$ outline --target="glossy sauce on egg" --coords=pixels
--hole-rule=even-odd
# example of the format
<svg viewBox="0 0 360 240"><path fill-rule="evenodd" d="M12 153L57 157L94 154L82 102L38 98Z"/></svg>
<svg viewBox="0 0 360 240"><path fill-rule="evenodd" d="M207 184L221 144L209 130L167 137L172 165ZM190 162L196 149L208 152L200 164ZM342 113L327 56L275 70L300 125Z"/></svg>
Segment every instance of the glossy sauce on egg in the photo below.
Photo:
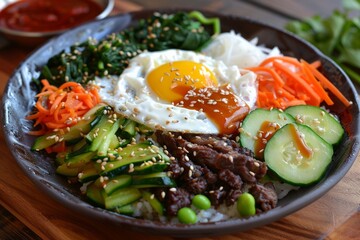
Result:
<svg viewBox="0 0 360 240"><path fill-rule="evenodd" d="M174 102L176 106L179 106L204 112L217 126L220 133L225 134L230 134L235 132L238 130L240 122L243 120L250 110L246 103L234 94L229 87L229 85L224 85L217 88L203 88L190 90L184 97L182 100Z"/></svg>
<svg viewBox="0 0 360 240"><path fill-rule="evenodd" d="M212 120L222 134L230 134L236 132L240 123L250 110L246 103L234 94L228 84L222 86L218 86L218 82L213 73L203 64L191 61L176 61L164 64L156 68L147 75L147 82L151 88L157 95L161 99L171 103L176 106L199 111L205 113L208 118Z"/></svg>

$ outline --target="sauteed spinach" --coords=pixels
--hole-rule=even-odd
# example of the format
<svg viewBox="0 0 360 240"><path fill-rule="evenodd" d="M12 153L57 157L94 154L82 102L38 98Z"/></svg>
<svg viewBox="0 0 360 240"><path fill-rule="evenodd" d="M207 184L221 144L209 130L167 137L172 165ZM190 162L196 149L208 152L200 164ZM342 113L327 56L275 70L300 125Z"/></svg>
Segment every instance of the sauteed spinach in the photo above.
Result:
<svg viewBox="0 0 360 240"><path fill-rule="evenodd" d="M118 75L127 67L130 59L144 51L158 51L172 48L188 50L198 50L211 39L211 30L205 29L205 25L213 25L212 34L218 34L220 30L219 18L205 18L200 12L194 11L189 13L181 12L171 15L159 14L155 14L149 18L140 20L137 25L121 32L112 34L99 42L93 39L88 40L72 47L67 51L63 51L49 59L47 63L42 69L39 79L48 79L50 84L58 86L67 81L72 81L81 83L85 83L93 79L97 76L102 77L108 75Z"/></svg>

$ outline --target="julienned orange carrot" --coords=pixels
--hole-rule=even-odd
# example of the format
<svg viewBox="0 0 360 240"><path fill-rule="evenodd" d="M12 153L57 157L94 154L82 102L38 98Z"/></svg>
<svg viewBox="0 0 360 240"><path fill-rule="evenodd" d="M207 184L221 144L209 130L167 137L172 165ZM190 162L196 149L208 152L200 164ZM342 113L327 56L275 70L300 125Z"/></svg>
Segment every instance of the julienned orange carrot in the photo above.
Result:
<svg viewBox="0 0 360 240"><path fill-rule="evenodd" d="M321 66L321 61L316 61L309 63L303 60L300 61L295 58L282 56L266 58L258 67L247 68L257 73L259 82L258 89L258 93L257 106L263 108L270 108L274 107L284 109L293 105L306 104L318 106L324 101L329 105L333 105L334 103L324 88L328 89L330 91L343 102L345 106L349 106L351 104L329 80L316 69Z"/></svg>
<svg viewBox="0 0 360 240"><path fill-rule="evenodd" d="M308 97L308 99L306 99L308 103L315 106L319 106L321 102L320 96L316 93L312 87L301 77L293 72L291 70L281 63L277 61L273 61L273 67L279 72L280 72L286 76L287 80L287 82L292 82L296 87L296 88L300 90L299 92L297 89L296 94L300 99L304 99L304 98ZM305 93L304 97L301 96Z"/></svg>
<svg viewBox="0 0 360 240"><path fill-rule="evenodd" d="M278 60L294 65L294 66L299 68L301 67L300 63L296 58L285 56L273 56L275 57L270 57L264 60L260 65L261 66L267 66L268 64L272 64L274 62Z"/></svg>
<svg viewBox="0 0 360 240"><path fill-rule="evenodd" d="M320 72L317 69L310 65L310 67L311 71L314 75L321 83L326 88L334 94L347 108L349 106L353 103L347 99L346 98L328 79Z"/></svg>
<svg viewBox="0 0 360 240"><path fill-rule="evenodd" d="M59 87L53 86L46 80L42 80L43 87L40 93L36 97L38 98L35 107L35 112L27 117L28 120L34 120L34 127L40 128L40 130L31 131L30 134L35 135L42 135L50 130L66 128L72 126L78 122L85 113L97 104L100 103L100 98L96 87L92 86L87 89L75 82L67 82Z"/></svg>
<svg viewBox="0 0 360 240"><path fill-rule="evenodd" d="M311 72L311 67L312 65L315 69L318 64L314 64L315 62L311 64L310 64L303 60L299 61L301 62L303 69L303 71L313 88L328 105L332 105L334 104L330 97L329 97L327 93L321 85L320 83ZM320 63L320 61L316 61L319 63Z"/></svg>
<svg viewBox="0 0 360 240"><path fill-rule="evenodd" d="M321 61L319 60L317 60L309 64L312 66L317 69L318 68L321 66Z"/></svg>

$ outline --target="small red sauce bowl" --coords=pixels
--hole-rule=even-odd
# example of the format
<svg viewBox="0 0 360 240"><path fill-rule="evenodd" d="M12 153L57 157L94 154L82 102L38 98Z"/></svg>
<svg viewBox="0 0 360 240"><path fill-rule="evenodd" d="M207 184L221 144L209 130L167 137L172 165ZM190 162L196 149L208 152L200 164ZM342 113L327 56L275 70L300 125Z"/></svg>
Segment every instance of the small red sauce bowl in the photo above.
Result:
<svg viewBox="0 0 360 240"><path fill-rule="evenodd" d="M0 5L0 32L9 40L24 46L36 46L42 43L48 39L65 31L86 22L96 19L102 19L109 15L114 6L114 0L62 0L60 4L57 0L12 0L8 1L5 1L5 4Z"/></svg>

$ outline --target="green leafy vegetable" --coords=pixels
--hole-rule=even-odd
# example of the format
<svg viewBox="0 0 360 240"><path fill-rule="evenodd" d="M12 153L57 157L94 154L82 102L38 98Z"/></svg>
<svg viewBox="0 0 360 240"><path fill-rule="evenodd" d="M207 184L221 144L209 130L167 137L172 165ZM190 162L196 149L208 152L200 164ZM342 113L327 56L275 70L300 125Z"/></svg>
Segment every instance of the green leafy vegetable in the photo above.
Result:
<svg viewBox="0 0 360 240"><path fill-rule="evenodd" d="M188 50L198 50L208 42L211 38L210 31L205 29L205 25L213 25L213 34L218 34L220 31L220 23L218 18L206 18L200 12L194 11L189 13L181 12L171 15L159 14L155 14L148 19L141 19L136 26L118 33L111 34L105 39L98 42L92 39L77 45L72 46L68 51L63 51L49 59L48 63L42 68L40 79L46 78L52 84L58 86L67 81L73 81L81 83L85 83L95 78L95 76L118 75L128 66L129 60L145 50L150 51L159 51L172 48Z"/></svg>
<svg viewBox="0 0 360 240"><path fill-rule="evenodd" d="M354 16L355 12L360 10L360 0L343 0L344 11L336 10L327 18L323 18L319 16L315 16L299 21L291 21L284 27L288 30L294 33L318 47L322 52L330 57L339 64L354 82L360 83L360 16Z"/></svg>

